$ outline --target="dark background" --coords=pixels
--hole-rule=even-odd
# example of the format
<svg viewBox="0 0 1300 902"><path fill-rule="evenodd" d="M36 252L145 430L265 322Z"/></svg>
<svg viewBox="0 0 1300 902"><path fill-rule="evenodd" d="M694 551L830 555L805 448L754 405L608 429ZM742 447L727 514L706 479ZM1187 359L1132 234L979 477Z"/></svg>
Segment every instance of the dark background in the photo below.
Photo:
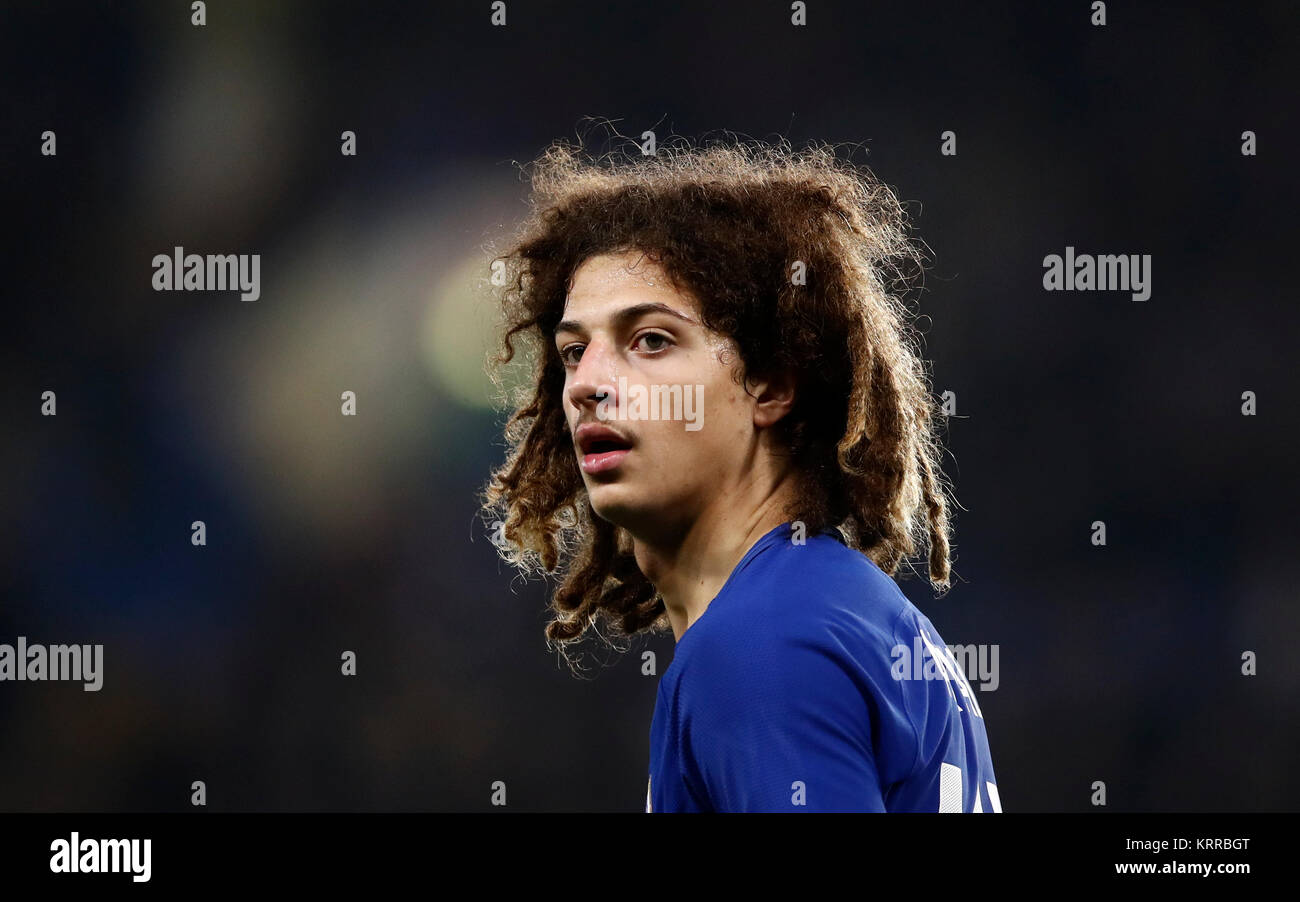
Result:
<svg viewBox="0 0 1300 902"><path fill-rule="evenodd" d="M950 642L999 645L1001 686L982 698L1004 811L1089 811L1093 780L1106 781L1109 810L1256 810L1300 808L1296 563L1295 204L1296 15L1291 3L1187 6L1109 3L1107 27L1089 25L1089 4L809 2L807 27L791 27L788 3L513 3L504 29L489 25L490 4L209 3L205 28L191 27L188 2L7 4L0 14L5 224L0 642L104 644L104 689L93 694L76 683L0 683L0 811L188 810L192 780L206 781L209 810L490 810L490 783L505 780L510 810L642 810L656 678L640 675L640 640L625 657L593 647L589 679L576 679L544 645L546 585L521 581L498 559L476 514L476 494L504 453L482 366L493 315L472 287L486 272L485 242L506 236L526 210L519 163L607 118L621 134L832 141L906 200L934 262L918 300L937 392L957 392L946 466L956 488L956 587L939 600L915 577L901 585ZM261 253L262 296L151 290L152 257L178 245L193 253ZM1069 245L1081 253L1152 254L1152 294L1043 291L1043 258ZM339 415L342 391L358 393L358 417ZM358 676L339 675L342 650L358 653ZM957 132L958 156L940 156L940 132ZM358 156L339 154L342 130L358 133ZM58 416L39 415L44 390L58 392ZM207 522L207 547L190 545L191 521ZM57 157L40 156L43 130L57 131ZM1091 545L1090 523L1107 522L1108 546ZM1258 676L1241 675L1242 651L1258 653ZM1239 153L1245 129L1258 133L1258 156ZM1240 414L1244 390L1257 392L1258 416ZM667 668L671 636L648 643Z"/></svg>

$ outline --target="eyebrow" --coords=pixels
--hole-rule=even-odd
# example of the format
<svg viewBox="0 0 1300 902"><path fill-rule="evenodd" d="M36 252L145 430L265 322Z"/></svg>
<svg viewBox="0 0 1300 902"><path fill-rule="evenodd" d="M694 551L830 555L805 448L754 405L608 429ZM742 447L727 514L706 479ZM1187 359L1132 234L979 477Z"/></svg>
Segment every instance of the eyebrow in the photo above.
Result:
<svg viewBox="0 0 1300 902"><path fill-rule="evenodd" d="M696 324L695 320L660 302L647 302L629 306L620 310L613 315L612 319L616 327L624 327L631 322L651 313L663 313L674 317L688 323ZM583 332L583 325L577 320L563 320L556 325L553 334L557 334L561 332Z"/></svg>

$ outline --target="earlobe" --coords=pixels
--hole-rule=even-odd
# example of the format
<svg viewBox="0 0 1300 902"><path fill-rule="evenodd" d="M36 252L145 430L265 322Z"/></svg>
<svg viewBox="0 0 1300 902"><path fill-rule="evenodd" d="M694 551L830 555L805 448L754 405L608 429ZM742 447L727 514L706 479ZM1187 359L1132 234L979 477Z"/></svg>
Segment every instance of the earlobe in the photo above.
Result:
<svg viewBox="0 0 1300 902"><path fill-rule="evenodd" d="M780 377L767 382L756 382L751 393L755 400L754 413L755 427L766 428L772 426L789 413L793 407L796 393L793 381L787 377Z"/></svg>

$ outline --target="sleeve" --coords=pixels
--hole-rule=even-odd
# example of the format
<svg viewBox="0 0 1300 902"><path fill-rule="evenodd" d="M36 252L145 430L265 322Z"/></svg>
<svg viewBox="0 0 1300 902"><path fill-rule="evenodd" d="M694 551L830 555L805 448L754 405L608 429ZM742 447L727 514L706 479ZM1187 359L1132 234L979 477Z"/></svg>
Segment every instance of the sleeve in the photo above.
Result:
<svg viewBox="0 0 1300 902"><path fill-rule="evenodd" d="M689 693L683 693L680 715L681 747L688 775L715 812L880 812L885 810L872 744L870 707L849 657L833 643L780 636L762 641L717 642L694 657Z"/></svg>

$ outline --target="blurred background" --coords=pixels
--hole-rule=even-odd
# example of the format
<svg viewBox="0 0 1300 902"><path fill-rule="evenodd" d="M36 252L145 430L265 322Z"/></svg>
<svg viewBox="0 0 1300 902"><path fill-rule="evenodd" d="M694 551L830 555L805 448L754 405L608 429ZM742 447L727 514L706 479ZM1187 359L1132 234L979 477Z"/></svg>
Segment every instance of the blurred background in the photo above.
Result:
<svg viewBox="0 0 1300 902"><path fill-rule="evenodd" d="M1093 781L1106 782L1108 810L1243 811L1300 808L1298 613L1294 585L1297 308L1293 281L1296 16L1289 4L1111 7L1109 25L1093 27L1088 4L810 2L806 27L792 27L786 2L626 4L514 2L495 28L490 3L211 3L199 28L187 3L8 4L0 13L5 224L0 642L104 644L104 689L85 693L79 683L0 683L0 811L187 811L193 780L206 782L209 810L489 810L492 781L506 781L509 811L642 811L657 678L640 675L642 649L670 663L672 636L634 643L626 656L591 646L586 679L575 678L543 641L547 585L523 581L496 557L475 498L505 450L484 367L495 317L474 284L487 275L485 243L507 238L527 209L521 168L553 140L589 134L593 116L624 134L832 141L896 189L933 257L919 305L936 392L956 392L946 468L956 487L955 588L940 600L916 577L900 584L952 644L998 644L1001 684L982 698L1004 811L1090 811ZM151 258L178 245L193 253L260 253L262 293L153 291ZM1152 254L1152 294L1043 291L1043 258L1070 245L1079 253ZM340 416L341 392L357 393L357 417ZM356 651L357 676L340 676L342 651ZM956 132L958 156L939 155L943 131ZM1258 134L1258 156L1240 154L1242 131ZM39 415L45 390L57 392L57 417ZM1091 545L1092 521L1107 522L1108 545ZM57 133L57 157L39 153L44 130ZM192 521L207 523L207 546L190 544ZM356 132L357 156L340 154L342 131ZM1245 650L1258 654L1258 676L1241 675ZM1257 393L1258 415L1242 416L1242 392Z"/></svg>

